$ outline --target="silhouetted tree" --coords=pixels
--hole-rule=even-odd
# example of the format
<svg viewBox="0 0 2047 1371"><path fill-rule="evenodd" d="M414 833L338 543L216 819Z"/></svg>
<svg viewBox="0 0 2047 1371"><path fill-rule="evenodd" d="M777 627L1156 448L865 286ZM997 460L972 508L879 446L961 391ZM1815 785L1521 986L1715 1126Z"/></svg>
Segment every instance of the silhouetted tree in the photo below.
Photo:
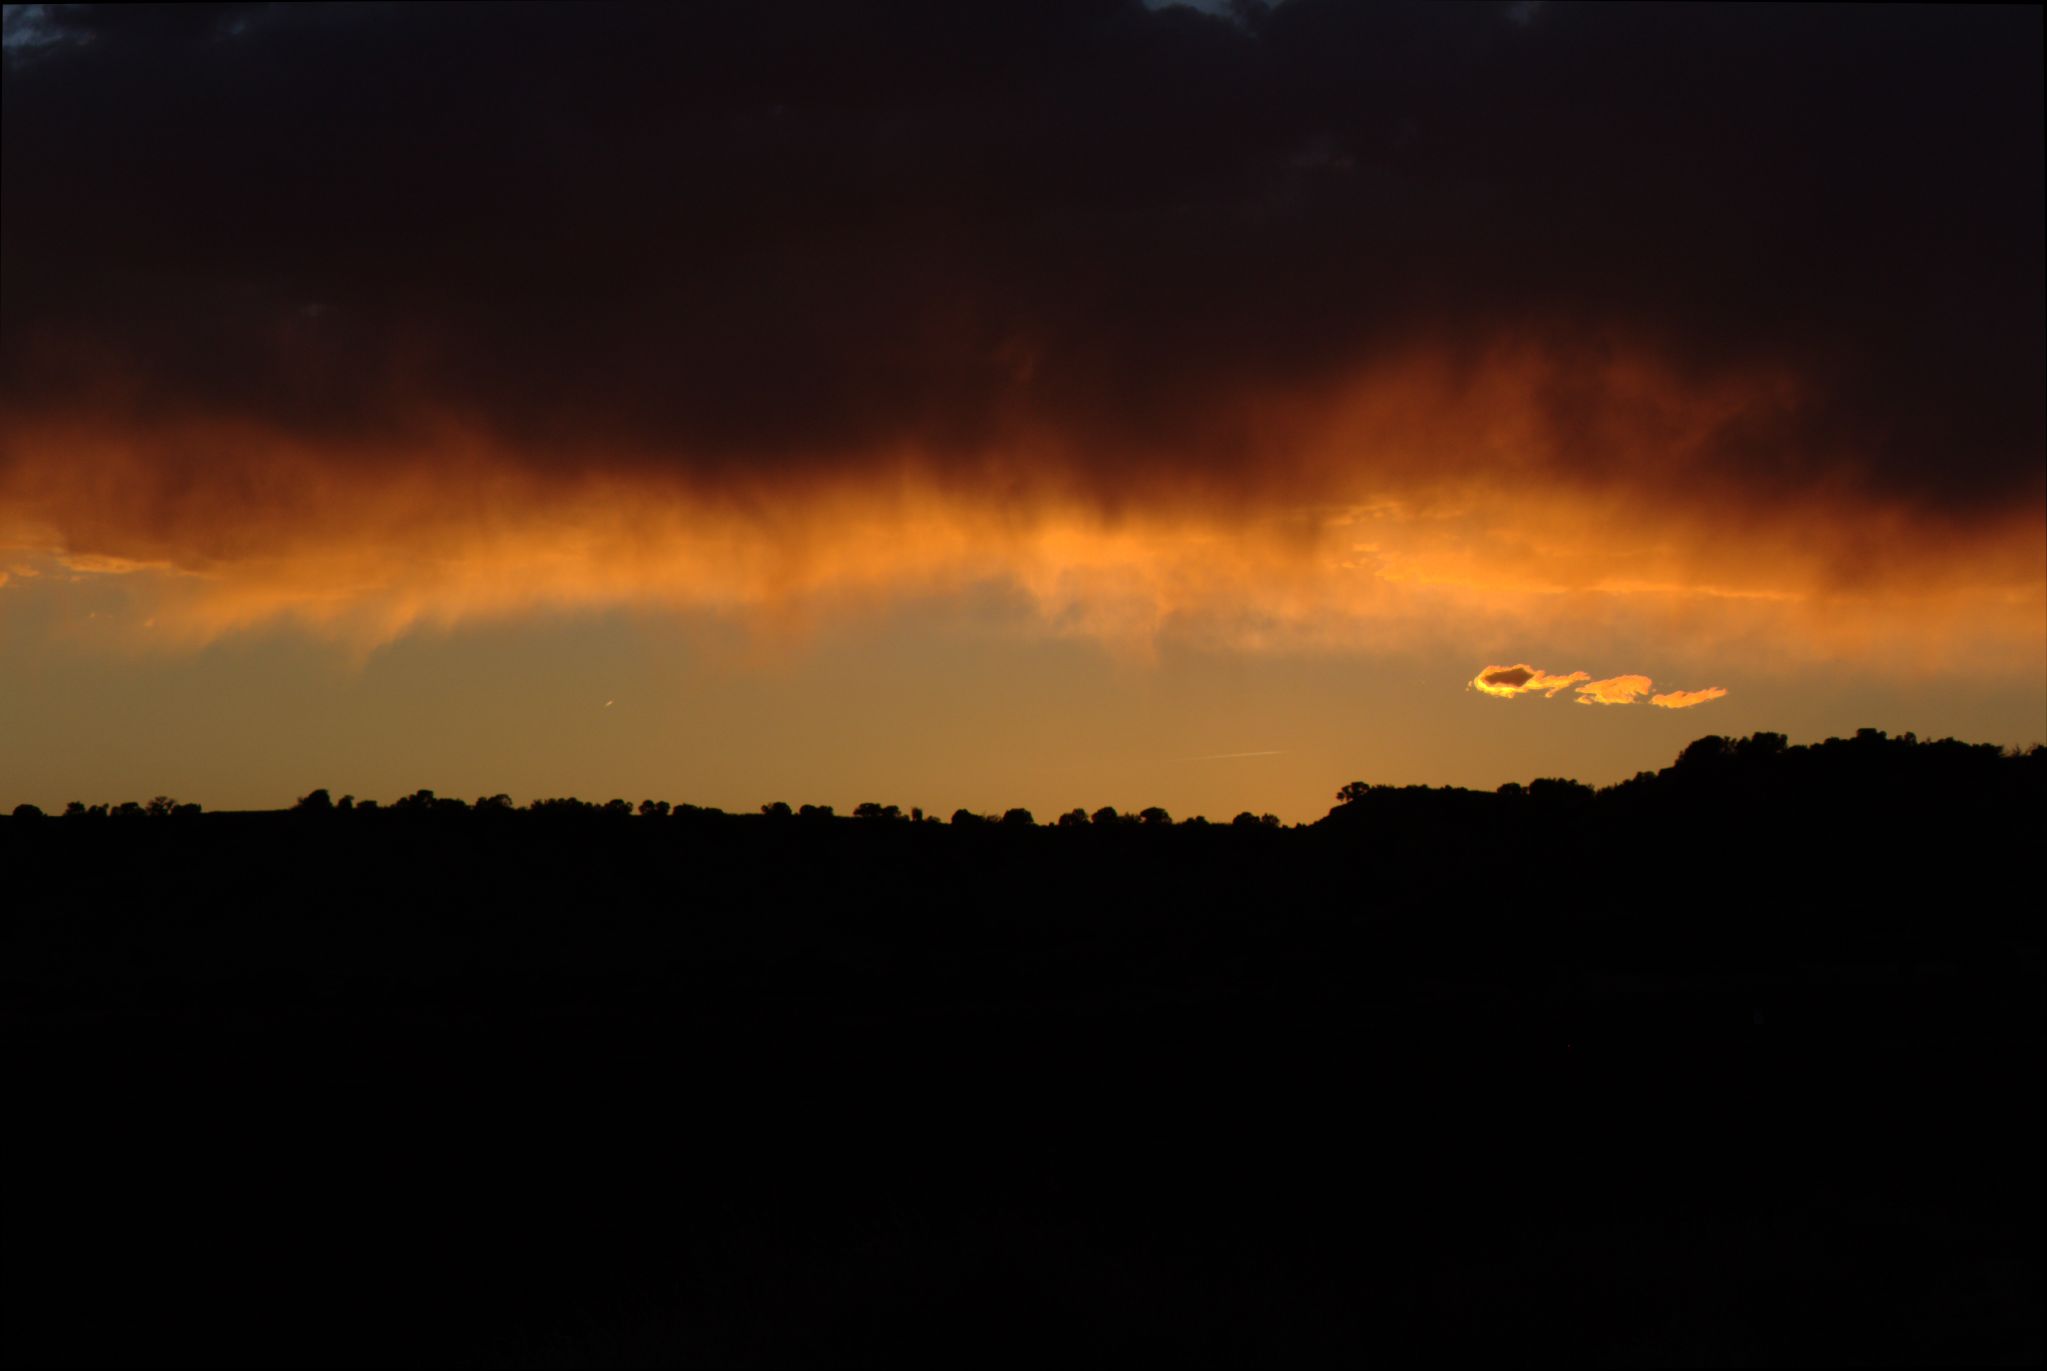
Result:
<svg viewBox="0 0 2047 1371"><path fill-rule="evenodd" d="M1172 819L1168 811L1161 807L1153 806L1142 810L1137 817L1138 822L1146 826L1162 827L1172 825Z"/></svg>
<svg viewBox="0 0 2047 1371"><path fill-rule="evenodd" d="M1057 826L1063 828L1073 828L1087 826L1090 821L1087 812L1082 808L1077 807L1060 815L1056 821Z"/></svg>
<svg viewBox="0 0 2047 1371"><path fill-rule="evenodd" d="M1035 826L1035 820L1031 810L1019 807L1014 807L1005 811L1001 821L1005 826L1016 827L1030 827Z"/></svg>
<svg viewBox="0 0 2047 1371"><path fill-rule="evenodd" d="M986 822L983 816L968 810L961 808L955 810L950 819L950 823L955 826L969 826L981 824Z"/></svg>
<svg viewBox="0 0 2047 1371"><path fill-rule="evenodd" d="M331 811L333 807L329 792L324 788L317 788L297 800L294 806L295 811L309 813L326 813ZM431 792L423 792L431 801ZM406 803L401 801L401 807Z"/></svg>
<svg viewBox="0 0 2047 1371"><path fill-rule="evenodd" d="M28 802L16 805L11 812L14 819L41 819L45 817L44 812L37 806Z"/></svg>
<svg viewBox="0 0 2047 1371"><path fill-rule="evenodd" d="M67 818L85 817L87 810L83 802L75 801L68 802L63 812L63 816Z"/></svg>
<svg viewBox="0 0 2047 1371"><path fill-rule="evenodd" d="M622 798L613 798L604 804L602 811L606 816L618 818L630 817L633 813L633 808L631 804Z"/></svg>
<svg viewBox="0 0 2047 1371"><path fill-rule="evenodd" d="M422 790L396 803L393 807L425 812L443 814L457 814L469 812L469 803L458 797L438 797L430 790Z"/></svg>
<svg viewBox="0 0 2047 1371"><path fill-rule="evenodd" d="M823 805L803 804L797 812L797 817L812 820L826 820L834 817L834 810L832 806L827 804Z"/></svg>
<svg viewBox="0 0 2047 1371"><path fill-rule="evenodd" d="M671 806L669 802L647 799L642 801L638 808L638 812L641 817L654 818L665 818L670 814Z"/></svg>
<svg viewBox="0 0 2047 1371"><path fill-rule="evenodd" d="M1730 745L1727 739L1718 735L1709 735L1698 739L1683 749L1676 760L1675 766L1678 771L1699 773L1716 768L1731 755ZM1868 734L1874 730L1862 730Z"/></svg>
<svg viewBox="0 0 2047 1371"><path fill-rule="evenodd" d="M529 812L555 814L580 814L593 811L596 807L575 797L539 798L530 802L526 807ZM362 807L372 807L375 802L365 801Z"/></svg>
<svg viewBox="0 0 2047 1371"><path fill-rule="evenodd" d="M1113 806L1103 806L1097 810L1089 817L1092 824L1102 826L1112 826L1118 824L1122 817Z"/></svg>
<svg viewBox="0 0 2047 1371"><path fill-rule="evenodd" d="M792 809L788 803L780 801L763 803L760 809L762 815L771 819L786 819L792 817ZM811 807L805 806L806 811Z"/></svg>
<svg viewBox="0 0 2047 1371"><path fill-rule="evenodd" d="M1788 749L1788 740L1785 734L1770 732L1758 732L1736 743L1735 748L1736 756L1746 763L1782 756Z"/></svg>
<svg viewBox="0 0 2047 1371"><path fill-rule="evenodd" d="M899 820L905 818L902 812L895 804L884 805L874 802L864 802L855 806L853 817L857 819L882 820Z"/></svg>

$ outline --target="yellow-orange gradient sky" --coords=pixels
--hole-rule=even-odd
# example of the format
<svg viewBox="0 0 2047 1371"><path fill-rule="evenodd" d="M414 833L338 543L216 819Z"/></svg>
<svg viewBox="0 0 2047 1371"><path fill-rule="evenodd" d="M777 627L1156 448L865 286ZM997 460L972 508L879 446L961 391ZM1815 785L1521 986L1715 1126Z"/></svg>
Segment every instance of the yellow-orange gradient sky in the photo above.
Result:
<svg viewBox="0 0 2047 1371"><path fill-rule="evenodd" d="M830 39L868 84L815 67L816 14L678 18L640 9L247 15L231 32L206 19L48 12L8 20L0 484L0 805L174 795L216 807L279 806L303 791L655 797L748 808L767 800L1058 810L1104 804L1314 818L1345 780L1483 784L1562 773L1600 782L1666 763L1693 736L1771 728L1808 738L1868 725L2021 745L2047 734L2047 497L2042 477L2037 65L1999 57L2038 15L1661 14L1507 7L1393 17L1296 2L1250 18L1116 4L1030 17L838 16ZM1750 72L1747 112L1708 120L1610 58L1617 47L1663 54L1701 91L1726 62ZM1847 46L1868 60L1829 79L1856 118L1813 113L1784 56ZM1388 43L1444 70L1360 93L1335 79L1330 50L1384 64ZM1898 90L1962 144L1899 134ZM962 52L992 63L987 91L947 73ZM493 106L539 71L549 93Z"/></svg>

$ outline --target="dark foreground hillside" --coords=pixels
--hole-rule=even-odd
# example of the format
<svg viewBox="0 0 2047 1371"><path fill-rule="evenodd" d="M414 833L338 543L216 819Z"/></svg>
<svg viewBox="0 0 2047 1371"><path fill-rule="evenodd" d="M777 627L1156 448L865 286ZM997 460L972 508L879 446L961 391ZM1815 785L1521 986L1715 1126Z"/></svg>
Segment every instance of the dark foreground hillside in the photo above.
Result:
<svg viewBox="0 0 2047 1371"><path fill-rule="evenodd" d="M1556 782L1498 795L1360 786L1314 827L990 823L417 806L376 811L0 819L6 934L5 1355L11 1364L649 1366L1098 1361L1354 1364L1360 1359L1686 1365L2036 1363L2044 1357L2041 834L2047 826L2047 757L1868 736L1803 750L1766 736L1695 744L1672 769L1598 794Z"/></svg>

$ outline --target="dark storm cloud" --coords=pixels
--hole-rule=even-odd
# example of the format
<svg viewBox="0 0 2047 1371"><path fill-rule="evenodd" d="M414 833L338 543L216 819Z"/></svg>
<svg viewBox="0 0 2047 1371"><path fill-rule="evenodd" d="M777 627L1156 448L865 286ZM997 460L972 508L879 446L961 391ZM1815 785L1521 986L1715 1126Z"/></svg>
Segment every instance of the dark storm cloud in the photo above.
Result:
<svg viewBox="0 0 2047 1371"><path fill-rule="evenodd" d="M1016 433L1046 433L1091 456L1073 476L1107 498L1157 480L1241 486L1271 462L1245 416L1265 401L1312 394L1425 344L1472 361L1504 337L1555 362L1541 399L1568 477L1597 485L1654 456L1607 440L1609 392L1586 381L1612 355L1648 353L1688 383L1759 374L1795 376L1796 395L1716 424L1705 466L1729 489L1764 492L1829 483L1960 512L2041 493L2043 341L2040 13L2037 9L1282 5L1225 18L1176 7L1019 3L909 5L12 7L4 102L4 388L16 412L251 419L307 434L375 435L439 412L483 426L534 461L572 447L717 469L797 470L907 445L963 463Z"/></svg>

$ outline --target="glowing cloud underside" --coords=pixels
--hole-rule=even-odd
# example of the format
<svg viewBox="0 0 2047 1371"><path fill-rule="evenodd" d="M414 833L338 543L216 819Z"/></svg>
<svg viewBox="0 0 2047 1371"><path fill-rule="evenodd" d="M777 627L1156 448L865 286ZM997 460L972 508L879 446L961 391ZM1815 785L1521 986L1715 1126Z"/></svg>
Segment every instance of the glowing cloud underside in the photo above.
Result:
<svg viewBox="0 0 2047 1371"><path fill-rule="evenodd" d="M1607 706L1635 704L1647 696L1650 704L1667 709L1685 709L1727 696L1727 689L1715 686L1699 690L1681 690L1652 695L1653 682L1647 675L1627 674L1594 681L1584 670L1555 676L1523 662L1509 666L1492 665L1482 669L1470 682L1468 687L1501 699L1539 692L1550 699L1570 688L1577 703Z"/></svg>
<svg viewBox="0 0 2047 1371"><path fill-rule="evenodd" d="M1454 380L1425 358L1359 376L1337 396L1259 417L1255 429L1276 456L1212 486L1152 478L1137 457L1104 475L1077 436L1019 430L975 459L913 447L845 454L806 470L751 473L699 470L624 449L538 458L487 431L446 423L372 443L319 438L227 419L144 425L0 415L0 597L54 592L70 576L118 584L151 643L195 645L281 619L363 647L428 627L588 607L713 612L783 631L860 604L1004 589L1049 631L1147 651L1165 636L1248 650L1450 650L1472 636L1549 636L1562 631L1680 632L1688 656L1768 647L1776 661L1856 661L1890 674L2033 669L2042 645L2041 522L2017 515L1958 535L1886 505L1864 504L1829 521L1790 498L1767 509L1643 484L1591 493L1553 477L1558 442L1527 390L1545 364L1511 353L1474 379ZM1681 452L1687 414L1710 426L1718 403L1624 374L1609 384L1618 409L1637 418L1662 395L1671 420L1616 439L1619 447ZM1503 665L1473 683L1486 694L1614 699L1588 674ZM1484 471L1459 469L1457 454L1477 449L1501 458ZM1678 690L1663 708L1704 702Z"/></svg>

